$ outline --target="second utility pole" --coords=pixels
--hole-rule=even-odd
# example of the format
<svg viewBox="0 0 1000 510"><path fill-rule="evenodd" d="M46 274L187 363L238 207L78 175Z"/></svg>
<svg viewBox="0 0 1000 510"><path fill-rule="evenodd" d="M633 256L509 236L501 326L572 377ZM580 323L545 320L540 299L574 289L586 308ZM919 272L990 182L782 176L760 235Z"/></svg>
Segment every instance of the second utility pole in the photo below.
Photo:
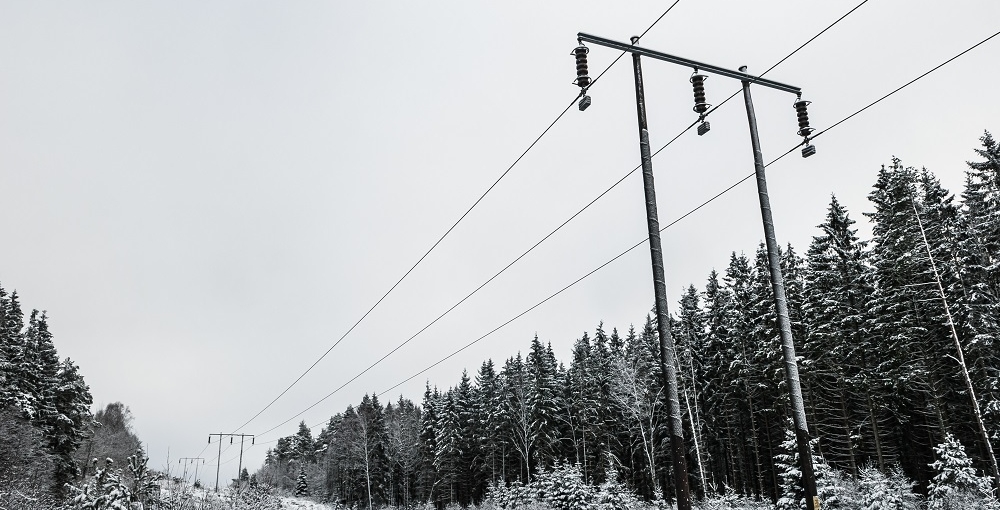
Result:
<svg viewBox="0 0 1000 510"><path fill-rule="evenodd" d="M641 160L653 277L655 306L660 348L660 367L667 398L668 429L670 436L670 444L677 506L677 510L691 510L691 502L680 409L675 360L675 351L670 329L669 322L662 251L655 193L640 60L639 53L632 53L634 71ZM638 42L639 37L631 37L633 45Z"/></svg>
<svg viewBox="0 0 1000 510"><path fill-rule="evenodd" d="M254 435L250 434L234 433L213 433L209 435L209 445L211 442L211 436L219 436L219 450L217 464L217 474L215 492L218 492L219 477L219 473L221 466L221 443L223 437L230 437L232 445L233 437L241 437L240 452L240 459L237 474L237 486L240 486L240 478L242 470L242 458L244 442L245 437L252 437L252 445L254 440Z"/></svg>
<svg viewBox="0 0 1000 510"><path fill-rule="evenodd" d="M800 463L807 510L820 510L820 504L816 487L808 427L799 377L795 349L793 341L784 281L780 265L780 253L775 234L765 175L765 169L750 90L750 81L742 79L742 85L749 125L755 168L755 172L769 268L780 336L786 377L792 410L793 420ZM739 71L746 72L745 65Z"/></svg>

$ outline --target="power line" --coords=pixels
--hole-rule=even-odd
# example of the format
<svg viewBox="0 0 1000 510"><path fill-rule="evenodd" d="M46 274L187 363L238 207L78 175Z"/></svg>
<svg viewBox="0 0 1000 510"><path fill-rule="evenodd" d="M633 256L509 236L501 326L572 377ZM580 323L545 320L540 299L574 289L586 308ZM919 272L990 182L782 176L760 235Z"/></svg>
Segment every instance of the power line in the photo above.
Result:
<svg viewBox="0 0 1000 510"><path fill-rule="evenodd" d="M1000 35L1000 30L992 35L986 38L965 50L936 66L876 100L864 107L854 113L812 136L814 138L836 127L842 123L857 115L878 103L928 75L958 58L962 56L999 35Z"/></svg>
<svg viewBox="0 0 1000 510"><path fill-rule="evenodd" d="M578 94L556 117L529 145L514 161L435 242L378 300L332 345L286 388L277 396L247 421L235 429L242 429L262 414L299 382L340 343L420 264L471 212L552 128L569 110L577 102ZM644 36L681 1L676 0L643 32ZM594 79L590 86L597 82L625 53L624 51Z"/></svg>
<svg viewBox="0 0 1000 510"><path fill-rule="evenodd" d="M513 260L495 274L414 334L363 370L319 400L281 423L258 435L265 435L286 424L317 406L372 369L428 329L502 274L559 231L637 171L642 165L637 165L610 186ZM766 74L788 59L866 3L869 0L864 0L760 74L761 77ZM677 140L697 124L701 120L696 120L685 128L652 154L657 155ZM592 81L591 86L628 52L624 51ZM676 0L642 35L644 35L680 2ZM705 113L706 117L738 94L741 88L721 103Z"/></svg>
<svg viewBox="0 0 1000 510"><path fill-rule="evenodd" d="M384 394L391 391L440 364L486 338L507 325L542 305L645 243L649 238L645 238L624 251L552 294L483 335L420 371L389 388L380 392ZM942 67L1000 34L997 32L919 76L844 118L816 134L813 138L831 130L857 115ZM661 232L685 219L695 212L717 199L755 175L751 173L661 228ZM801 142L766 164L765 168L782 159L793 152L805 142Z"/></svg>
<svg viewBox="0 0 1000 510"><path fill-rule="evenodd" d="M285 394L322 360L338 344L392 292L415 268L469 213L538 142L569 110L576 102L578 95L549 125L510 166L476 201L400 279L336 342L302 374L263 409L238 428L242 428L258 417ZM260 435L265 434L285 424L311 409L365 373L446 315L497 277L570 221L577 215L575 215L495 275L440 316L382 358L333 392L304 410ZM670 12L681 0L675 0L641 35L646 34ZM608 65L591 83L590 88L613 66L627 53L623 52ZM599 200L600 196L592 202Z"/></svg>

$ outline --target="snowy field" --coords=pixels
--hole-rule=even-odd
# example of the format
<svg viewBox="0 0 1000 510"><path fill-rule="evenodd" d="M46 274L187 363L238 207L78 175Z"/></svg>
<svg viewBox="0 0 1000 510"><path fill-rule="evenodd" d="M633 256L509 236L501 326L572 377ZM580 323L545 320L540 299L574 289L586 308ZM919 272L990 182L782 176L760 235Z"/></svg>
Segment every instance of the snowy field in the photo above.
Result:
<svg viewBox="0 0 1000 510"><path fill-rule="evenodd" d="M282 509L297 510L329 510L333 508L332 506L322 504L303 499L287 497L281 497L280 501Z"/></svg>

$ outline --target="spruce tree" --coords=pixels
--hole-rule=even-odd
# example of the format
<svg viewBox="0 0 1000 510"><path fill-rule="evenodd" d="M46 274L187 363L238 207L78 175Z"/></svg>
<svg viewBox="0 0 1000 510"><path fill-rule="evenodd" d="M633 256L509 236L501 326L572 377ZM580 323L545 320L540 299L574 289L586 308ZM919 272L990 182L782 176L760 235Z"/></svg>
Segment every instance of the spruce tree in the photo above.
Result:
<svg viewBox="0 0 1000 510"><path fill-rule="evenodd" d="M858 238L846 209L832 196L825 222L818 227L823 235L814 236L807 253L805 279L807 290L804 305L806 332L803 354L807 359L802 373L808 382L817 411L814 423L821 441L820 449L833 465L847 469L855 476L866 459L871 457L885 470L886 463L882 451L882 432L885 422L884 414L876 403L880 393L873 385L878 376L871 369L871 360L877 359L878 353L864 329L864 321L872 288L868 281L864 245ZM866 427L871 434L856 434L856 429Z"/></svg>
<svg viewBox="0 0 1000 510"><path fill-rule="evenodd" d="M434 461L436 452L438 448L437 427L437 402L441 397L436 387L432 392L429 382L425 387L425 391L422 402L420 445L420 454L421 458L419 474L417 478L418 484L418 493L420 498L432 502L437 495L434 491L436 487L437 475Z"/></svg>
<svg viewBox="0 0 1000 510"><path fill-rule="evenodd" d="M55 492L62 495L66 484L77 476L78 468L72 455L81 445L86 431L93 419L90 410L93 400L89 389L77 367L70 359L66 358L61 364L56 374L54 387L52 393L52 406L54 414L49 417L47 433L51 450L56 456Z"/></svg>
<svg viewBox="0 0 1000 510"><path fill-rule="evenodd" d="M492 359L483 362L476 376L473 394L473 416L470 425L474 435L473 440L478 451L482 452L481 456L476 459L477 465L475 469L477 473L481 473L480 488L485 491L485 484L494 484L502 474L502 457L500 417L499 418L500 394L499 381Z"/></svg>
<svg viewBox="0 0 1000 510"><path fill-rule="evenodd" d="M988 476L978 476L976 471L962 444L952 434L947 433L943 442L934 448L937 458L931 465L935 474L928 487L929 508L933 510L953 510L978 507L982 508L992 494L992 482Z"/></svg>
<svg viewBox="0 0 1000 510"><path fill-rule="evenodd" d="M873 290L866 328L878 347L873 370L889 383L883 402L887 413L895 416L892 433L897 440L884 449L886 454L899 459L904 469L920 479L926 476L926 467L931 461L932 440L927 430L942 438L948 427L948 401L940 367L945 357L938 340L942 324L940 298L935 301L935 288L913 209L917 193L917 171L912 168L904 168L899 160L894 158L891 167L882 167L869 198L876 210L866 214L874 224L871 257Z"/></svg>
<svg viewBox="0 0 1000 510"><path fill-rule="evenodd" d="M559 434L558 417L562 394L559 390L559 379L556 361L550 345L543 345L536 335L532 340L526 366L530 381L528 400L532 434L535 438L536 448L535 460L539 466L551 467L559 458Z"/></svg>
<svg viewBox="0 0 1000 510"><path fill-rule="evenodd" d="M316 459L316 445L313 440L311 430L304 421L301 421L297 432L291 439L291 456L303 462L314 463Z"/></svg>
<svg viewBox="0 0 1000 510"><path fill-rule="evenodd" d="M304 465L302 462L299 466L299 471L296 482L295 491L295 496L302 497L309 496L309 489L307 477Z"/></svg>
<svg viewBox="0 0 1000 510"><path fill-rule="evenodd" d="M508 432L507 437L511 447L517 454L514 458L520 458L520 464L513 464L513 470L508 475L508 479L518 479L526 483L530 481L534 468L534 454L538 440L532 407L530 401L532 393L531 377L519 352L515 357L508 359L501 373L502 377L504 418L503 425Z"/></svg>
<svg viewBox="0 0 1000 510"><path fill-rule="evenodd" d="M604 434L600 427L602 415L601 410L601 383L599 379L599 372L589 336L585 333L574 344L570 366L567 372L563 391L565 435L571 448L568 458L581 465L582 473L585 481L592 482L598 471L598 465L602 450L600 441ZM607 337L601 323L594 338L606 345Z"/></svg>
<svg viewBox="0 0 1000 510"><path fill-rule="evenodd" d="M737 457L733 445L735 419L731 364L733 353L728 330L729 323L728 316L730 294L720 281L718 273L713 269L707 280L704 293L704 318L706 330L698 355L701 360L702 373L698 376L704 403L702 410L702 423L705 439L705 448L710 466L711 477L723 493L728 489L736 489L738 472L733 465Z"/></svg>
<svg viewBox="0 0 1000 510"><path fill-rule="evenodd" d="M24 318L16 289L7 297L0 299L0 344L3 350L4 359L0 361L0 369L4 370L3 375L4 386L0 388L0 407L13 406L26 416L33 416L36 403L34 402L35 389L30 383L30 369L27 365L24 333Z"/></svg>
<svg viewBox="0 0 1000 510"><path fill-rule="evenodd" d="M462 440L459 413L456 405L455 390L452 389L442 395L438 402L436 411L437 421L435 426L437 443L434 459L434 467L438 476L437 480L445 493L449 502L457 501L460 480L461 444Z"/></svg>

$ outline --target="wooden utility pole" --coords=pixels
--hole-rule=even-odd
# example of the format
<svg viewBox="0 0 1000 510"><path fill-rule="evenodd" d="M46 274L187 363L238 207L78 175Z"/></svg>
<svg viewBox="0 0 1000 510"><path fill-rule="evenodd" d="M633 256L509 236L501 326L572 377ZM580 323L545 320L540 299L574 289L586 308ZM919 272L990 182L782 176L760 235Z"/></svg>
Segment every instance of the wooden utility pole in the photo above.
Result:
<svg viewBox="0 0 1000 510"><path fill-rule="evenodd" d="M240 460L237 475L237 480L238 482L242 469L242 458L244 442L244 437L251 437L252 445L254 440L254 435L250 434L234 433L210 433L208 440L210 445L212 436L219 436L219 444L217 466L217 475L216 479L215 492L218 492L219 480L219 476L221 465L221 443L223 437L230 437L230 443L233 444L233 437L240 437L241 441L240 446Z"/></svg>

